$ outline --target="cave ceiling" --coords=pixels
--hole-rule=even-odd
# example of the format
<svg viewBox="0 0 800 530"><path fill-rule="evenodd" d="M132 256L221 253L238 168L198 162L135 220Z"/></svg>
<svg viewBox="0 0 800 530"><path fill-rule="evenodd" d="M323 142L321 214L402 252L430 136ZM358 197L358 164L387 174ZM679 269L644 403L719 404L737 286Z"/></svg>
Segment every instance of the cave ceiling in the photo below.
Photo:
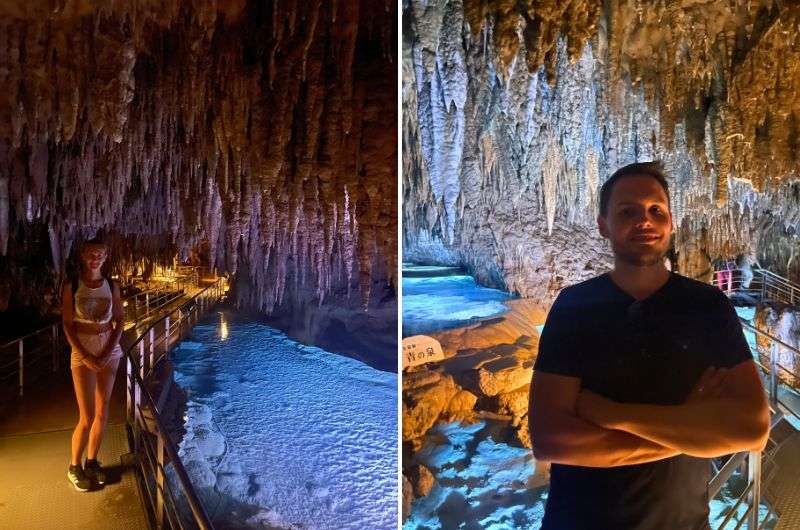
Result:
<svg viewBox="0 0 800 530"><path fill-rule="evenodd" d="M790 254L791 241L767 240L764 234L794 236L800 215L796 181L800 172L800 3L771 1L501 1L409 1L404 1L403 72L404 240L410 257L461 262L484 278L500 276L503 286L524 295L550 297L562 286L595 274L613 259L594 228L600 184L617 168L635 161L661 159L669 172L676 232L675 247L684 272L693 276L706 271L712 259L758 254L763 261ZM555 257L568 245L581 245L596 263L594 269L578 257L559 272ZM557 275L561 278L544 293L534 285Z"/></svg>
<svg viewBox="0 0 800 530"><path fill-rule="evenodd" d="M111 240L117 269L142 260L170 263L174 257L200 253L204 264L239 276L249 288L238 291L239 301L268 312L290 292L303 292L321 303L333 293L346 293L368 306L373 284L394 284L396 265L396 74L396 2L390 0L330 1L315 0L237 1L106 1L56 0L47 2L11 1L0 5L0 255L12 263L30 234L45 230L54 277L61 278L78 241L100 232Z"/></svg>

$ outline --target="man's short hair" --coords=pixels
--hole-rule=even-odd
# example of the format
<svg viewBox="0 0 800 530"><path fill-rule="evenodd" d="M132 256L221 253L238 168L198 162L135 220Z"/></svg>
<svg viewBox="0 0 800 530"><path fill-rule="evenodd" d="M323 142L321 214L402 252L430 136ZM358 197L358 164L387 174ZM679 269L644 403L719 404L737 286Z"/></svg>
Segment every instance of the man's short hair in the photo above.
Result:
<svg viewBox="0 0 800 530"><path fill-rule="evenodd" d="M600 192L600 202L599 207L600 215L604 217L607 215L608 207L614 186L617 181L627 176L650 176L657 180L663 189L667 197L668 208L670 197L667 180L661 161L651 161L630 164L623 167L614 172L610 178L602 185Z"/></svg>

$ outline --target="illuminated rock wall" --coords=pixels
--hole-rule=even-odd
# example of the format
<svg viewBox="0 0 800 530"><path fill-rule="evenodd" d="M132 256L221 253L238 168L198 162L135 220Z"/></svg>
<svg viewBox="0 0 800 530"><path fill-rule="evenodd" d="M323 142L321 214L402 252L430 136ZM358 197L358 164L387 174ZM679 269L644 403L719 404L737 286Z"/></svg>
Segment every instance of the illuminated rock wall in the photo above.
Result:
<svg viewBox="0 0 800 530"><path fill-rule="evenodd" d="M600 186L616 168L635 161L662 159L670 176L679 270L685 275L704 276L715 258L753 255L771 269L800 279L793 238L800 215L800 188L790 182L800 176L800 9L794 3L765 1L657 2L504 2L411 0L404 3L403 66L403 185L404 259L464 264L483 282L550 303L561 287L591 277L610 267L613 259L608 244L598 236L595 220Z"/></svg>
<svg viewBox="0 0 800 530"><path fill-rule="evenodd" d="M112 239L116 268L139 262L171 263L173 257L200 253L205 264L236 275L235 297L241 305L268 312L283 304L334 304L364 309L392 302L396 273L396 2L389 0L333 1L141 1L133 2L65 0L54 2L4 2L0 10L0 270L6 285L28 279L20 263L34 253L49 266L52 286L56 286L78 241L101 230ZM34 234L40 247L22 248Z"/></svg>

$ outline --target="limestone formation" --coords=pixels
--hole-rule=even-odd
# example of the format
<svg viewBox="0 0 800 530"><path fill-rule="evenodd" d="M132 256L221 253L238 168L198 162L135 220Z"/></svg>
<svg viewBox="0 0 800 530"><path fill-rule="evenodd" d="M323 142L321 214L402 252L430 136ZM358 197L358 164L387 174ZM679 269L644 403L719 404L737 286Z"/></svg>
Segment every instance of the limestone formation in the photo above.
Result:
<svg viewBox="0 0 800 530"><path fill-rule="evenodd" d="M530 437L530 433L527 410L527 403L526 406L526 412L524 416L519 423L515 426L515 435L518 443L523 447L527 448L532 449L532 442Z"/></svg>
<svg viewBox="0 0 800 530"><path fill-rule="evenodd" d="M529 360L521 364L515 357L504 357L483 365L477 371L477 382L482 394L491 397L510 392L521 388L532 380L533 363Z"/></svg>
<svg viewBox="0 0 800 530"><path fill-rule="evenodd" d="M420 370L421 371L405 373L403 379L403 407L402 436L404 441L414 440L423 436L439 419L443 412L447 410L448 405L460 390L451 376L442 374L436 371Z"/></svg>
<svg viewBox="0 0 800 530"><path fill-rule="evenodd" d="M707 276L712 260L755 254L762 265L800 279L797 240L800 198L797 191L800 103L800 4L770 0L651 1L613 0L606 2L536 0L489 2L478 0L429 1L409 0L404 4L403 65L403 194L404 258L464 265L483 283L521 294L548 308L559 288L594 276L610 267L611 251L597 232L595 220L600 186L616 168L635 161L662 159L670 176L678 269L689 276Z"/></svg>
<svg viewBox="0 0 800 530"><path fill-rule="evenodd" d="M412 484L415 497L423 497L429 494L435 483L435 479L430 470L423 465L419 464L418 465L412 466L407 474Z"/></svg>
<svg viewBox="0 0 800 530"><path fill-rule="evenodd" d="M411 512L411 508L414 497L413 488L411 484L406 475L402 475L402 518L404 522L407 519Z"/></svg>
<svg viewBox="0 0 800 530"><path fill-rule="evenodd" d="M69 0L34 2L14 0L0 5L0 249L2 277L24 280L22 245L33 235L41 244L35 254L50 264L51 286L59 281L78 241L101 230L113 241L112 258L119 272L144 264L168 264L198 252L206 265L235 275L234 290L238 304L269 312L288 299L317 304L354 300L354 306L372 307L388 296L396 279L396 45L396 1L363 0L352 2L227 0L214 2L137 0L132 2Z"/></svg>
<svg viewBox="0 0 800 530"><path fill-rule="evenodd" d="M769 306L760 306L756 312L755 321L756 327L777 339L777 342L761 334L755 335L760 361L763 365L769 367L773 356L778 366L776 372L780 381L795 387L800 386L800 366L793 350L784 346L784 344L796 350L800 348L800 312L790 307L776 308Z"/></svg>
<svg viewBox="0 0 800 530"><path fill-rule="evenodd" d="M497 412L501 414L507 414L516 418L520 418L527 414L529 402L530 390L530 379L528 379L525 385L507 392L501 393L497 395Z"/></svg>
<svg viewBox="0 0 800 530"><path fill-rule="evenodd" d="M435 333L434 337L440 341L448 357L443 361L422 366L403 373L403 440L413 452L421 447L424 436L435 423L454 421L474 422L481 413L511 421L518 443L531 445L527 432L519 432L521 422L526 422L533 364L538 346L538 333L535 327L544 321L544 313L534 309L534 305L523 300L509 300L510 311L500 317L462 328Z"/></svg>

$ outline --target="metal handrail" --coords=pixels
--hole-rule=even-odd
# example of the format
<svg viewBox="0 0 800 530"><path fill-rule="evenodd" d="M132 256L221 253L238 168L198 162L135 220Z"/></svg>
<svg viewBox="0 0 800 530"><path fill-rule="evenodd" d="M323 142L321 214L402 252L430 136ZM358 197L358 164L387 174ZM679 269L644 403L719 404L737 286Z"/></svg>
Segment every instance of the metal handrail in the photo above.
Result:
<svg viewBox="0 0 800 530"><path fill-rule="evenodd" d="M774 513L771 507L764 521L760 525L758 507L761 502L761 472L763 457L761 452L752 451L733 454L709 482L709 498L714 498L733 474L738 469L747 461L747 484L718 528L725 528L743 502L747 502L747 509L736 525L737 530L746 520L748 529L756 530L762 527L770 513ZM797 413L781 401L778 394L779 383L778 370L783 370L793 375L790 370L778 362L775 345L778 345L792 352L796 359L800 360L800 350L762 330L740 317L741 324L750 331L771 340L771 347L768 354L769 366L764 366L760 361L756 362L762 370L769 375L769 386L766 391L773 413L770 424L770 430L784 417L784 410L800 419ZM768 276L764 275L765 280L762 285L760 300L764 300ZM754 352L759 356L764 355L756 341ZM790 301L795 296L790 292ZM717 285L722 289L722 281ZM790 384L791 389L795 386Z"/></svg>
<svg viewBox="0 0 800 530"><path fill-rule="evenodd" d="M61 324L59 322L55 322L51 324L31 332L23 336L15 338L8 342L0 346L0 350L1 350L16 343L27 339L48 330L51 330L54 326L57 327Z"/></svg>
<svg viewBox="0 0 800 530"><path fill-rule="evenodd" d="M59 351L62 345L61 328L61 322L55 322L20 337L13 339L0 346L0 352L10 347L17 346L16 359L2 366L6 368L12 366L16 367L8 373L0 376L4 379L16 373L18 377L18 397L24 397L25 375L26 364L30 364L31 352L26 346L25 341L49 332L49 342L52 358L51 366L54 373L58 371L60 363ZM128 322L147 317L180 298L182 293L164 288L156 288L122 298L123 304L128 301L144 294L148 295L147 311L143 314L135 313L126 319ZM157 297L151 305L149 297L150 292L162 292L170 295L163 301ZM40 360L43 356L39 355L34 361Z"/></svg>
<svg viewBox="0 0 800 530"><path fill-rule="evenodd" d="M125 351L127 362L127 422L134 452L139 456L139 469L151 510L156 520L156 527L161 528L165 526L165 515L170 527L182 527L181 516L175 497L165 476L165 456L169 459L175 471L178 484L187 502L195 524L202 529L213 529L212 524L202 505L164 425L157 401L148 390L146 384L159 360L165 356L170 346L170 341L176 329L178 334L189 329L201 312L220 298L224 291L223 278L219 279L193 296L195 303L186 314L182 314L174 323L170 322L171 313L151 323ZM155 456L148 442L146 431L156 436ZM163 324L162 335L156 340L155 328ZM164 343L160 357L156 359L156 347ZM155 478L155 488L150 487L148 477ZM151 416L153 424L147 425ZM188 323L185 330L184 323Z"/></svg>
<svg viewBox="0 0 800 530"><path fill-rule="evenodd" d="M126 313L133 313L129 321L134 321L147 318L176 300L180 299L185 293L179 290L160 289L161 293L152 298L148 295L150 291L146 292L145 303L145 313L139 313L139 305L134 297L134 304L132 310L130 303L126 307Z"/></svg>
<svg viewBox="0 0 800 530"><path fill-rule="evenodd" d="M16 366L15 370L10 371L10 373L1 377L5 378L16 373L18 374L18 396L23 398L24 392L26 357L28 358L28 364L30 364L30 356L32 352L26 349L25 345L25 341L43 334L49 331L49 336L52 372L57 372L59 368L59 347L60 342L59 338L60 322L55 322L49 325L12 340L0 346L1 351L16 344L17 348L16 361L9 362L6 366ZM39 361L44 356L38 355L33 361ZM42 348L41 344L38 349Z"/></svg>
<svg viewBox="0 0 800 530"><path fill-rule="evenodd" d="M736 268L713 271L711 283L728 293L735 291L745 291L752 294L757 293L759 298L762 303L769 298L768 295L774 295L775 300L794 306L796 302L800 303L800 286L792 281L769 270L758 267L750 268L752 275L751 284L759 285L759 289L741 289L743 269ZM727 285L727 289L722 288ZM738 282L738 286L734 287Z"/></svg>

